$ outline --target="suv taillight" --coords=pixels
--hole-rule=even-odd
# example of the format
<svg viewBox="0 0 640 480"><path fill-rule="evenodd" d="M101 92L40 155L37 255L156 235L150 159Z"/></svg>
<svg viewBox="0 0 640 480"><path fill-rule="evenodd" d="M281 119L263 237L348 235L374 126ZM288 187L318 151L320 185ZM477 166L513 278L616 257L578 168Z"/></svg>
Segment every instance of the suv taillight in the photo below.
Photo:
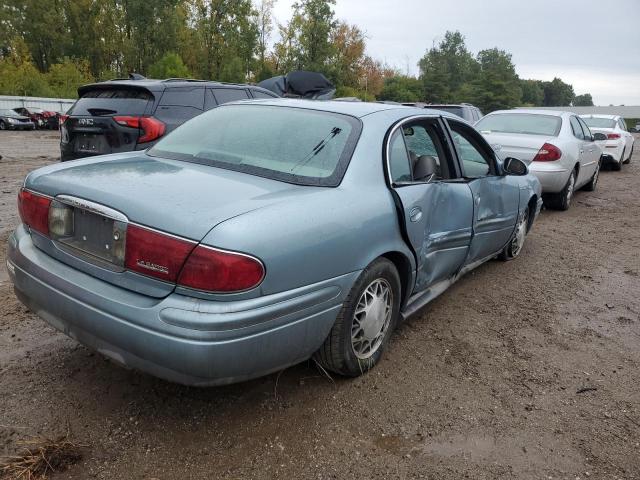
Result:
<svg viewBox="0 0 640 480"><path fill-rule="evenodd" d="M533 161L543 162L546 161L555 161L560 159L562 155L562 151L557 147L549 143L545 143L540 149L536 155L533 159Z"/></svg>
<svg viewBox="0 0 640 480"><path fill-rule="evenodd" d="M156 140L165 133L166 127L164 123L159 120L152 117L119 116L112 117L120 125L132 128L137 128L143 131L138 139L138 143L144 143Z"/></svg>
<svg viewBox="0 0 640 480"><path fill-rule="evenodd" d="M24 223L34 230L44 235L49 236L49 208L51 203L51 199L31 192L22 188L18 195L18 208L20 217Z"/></svg>

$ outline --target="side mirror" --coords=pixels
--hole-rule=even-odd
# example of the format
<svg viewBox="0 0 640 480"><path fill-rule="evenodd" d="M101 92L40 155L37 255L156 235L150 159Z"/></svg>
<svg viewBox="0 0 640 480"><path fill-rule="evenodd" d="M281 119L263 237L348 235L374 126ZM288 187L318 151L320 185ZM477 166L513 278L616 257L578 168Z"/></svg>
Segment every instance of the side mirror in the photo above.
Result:
<svg viewBox="0 0 640 480"><path fill-rule="evenodd" d="M509 157L504 160L503 167L504 171L509 175L520 176L527 175L528 171L527 165L521 160L513 157Z"/></svg>
<svg viewBox="0 0 640 480"><path fill-rule="evenodd" d="M607 136L605 134L598 132L597 132L593 134L593 140L596 141L600 141L607 140Z"/></svg>
<svg viewBox="0 0 640 480"><path fill-rule="evenodd" d="M413 170L413 177L414 181L421 182L428 182L436 175L438 166L435 158L428 155L424 155L417 158L414 165Z"/></svg>

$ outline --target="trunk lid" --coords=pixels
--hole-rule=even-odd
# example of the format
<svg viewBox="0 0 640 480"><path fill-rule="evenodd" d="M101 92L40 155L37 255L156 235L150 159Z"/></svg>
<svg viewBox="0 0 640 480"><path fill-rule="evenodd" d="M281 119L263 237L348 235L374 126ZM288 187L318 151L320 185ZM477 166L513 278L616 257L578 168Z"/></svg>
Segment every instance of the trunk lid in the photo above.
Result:
<svg viewBox="0 0 640 480"><path fill-rule="evenodd" d="M549 143L553 144L557 137L549 136L506 133L482 133L487 141L500 155L503 159L509 157L517 158L523 161L529 165L540 149L545 143Z"/></svg>
<svg viewBox="0 0 640 480"><path fill-rule="evenodd" d="M68 195L100 204L122 213L132 222L195 241L199 241L217 224L235 216L285 200L305 189L313 190L313 187L302 187L251 175L188 162L152 157L141 152L114 155L49 166L35 171L26 178L26 188L51 196Z"/></svg>

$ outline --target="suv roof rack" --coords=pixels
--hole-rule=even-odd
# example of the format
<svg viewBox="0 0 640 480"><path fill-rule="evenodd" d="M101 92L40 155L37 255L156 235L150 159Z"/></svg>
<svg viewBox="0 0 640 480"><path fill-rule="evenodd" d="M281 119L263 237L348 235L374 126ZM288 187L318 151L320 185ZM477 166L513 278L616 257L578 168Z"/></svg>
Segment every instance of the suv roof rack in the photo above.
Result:
<svg viewBox="0 0 640 480"><path fill-rule="evenodd" d="M199 79L187 78L175 77L171 77L173 78L168 78L160 81L165 82L177 82L181 81L188 82L208 82L208 80Z"/></svg>

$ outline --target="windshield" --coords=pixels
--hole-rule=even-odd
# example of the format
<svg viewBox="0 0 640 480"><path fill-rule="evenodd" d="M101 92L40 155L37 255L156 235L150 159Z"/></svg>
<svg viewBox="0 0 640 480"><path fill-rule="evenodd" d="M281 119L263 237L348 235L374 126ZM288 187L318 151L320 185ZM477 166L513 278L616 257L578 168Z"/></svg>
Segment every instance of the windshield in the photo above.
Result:
<svg viewBox="0 0 640 480"><path fill-rule="evenodd" d="M189 121L155 145L148 153L152 155L200 163L302 185L337 186L340 182L348 164L360 131L360 123L356 118L333 113L296 108L246 104L223 106L205 113Z"/></svg>
<svg viewBox="0 0 640 480"><path fill-rule="evenodd" d="M475 125L475 128L482 133L495 133L493 132L506 133L525 134L551 136L557 136L561 127L561 117L548 115L536 114L515 114L506 113L504 114L493 114L486 116Z"/></svg>
<svg viewBox="0 0 640 480"><path fill-rule="evenodd" d="M596 128L609 128L611 129L615 128L616 122L614 119L607 118L589 117L581 117L589 127Z"/></svg>

